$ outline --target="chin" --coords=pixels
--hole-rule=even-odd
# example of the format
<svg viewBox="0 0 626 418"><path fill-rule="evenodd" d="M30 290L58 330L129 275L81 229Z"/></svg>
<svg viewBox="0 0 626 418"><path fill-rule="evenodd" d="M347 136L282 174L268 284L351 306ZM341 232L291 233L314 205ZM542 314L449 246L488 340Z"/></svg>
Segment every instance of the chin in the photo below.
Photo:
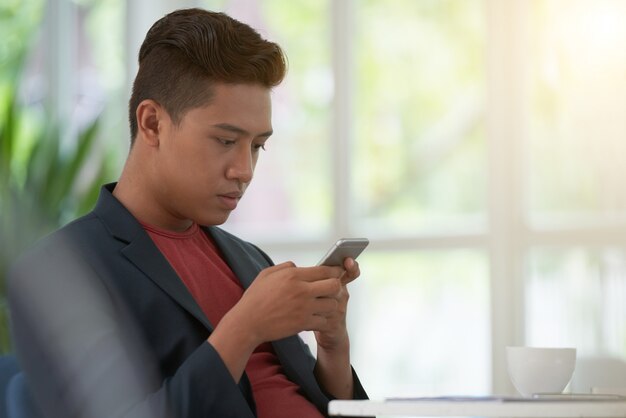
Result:
<svg viewBox="0 0 626 418"><path fill-rule="evenodd" d="M224 224L228 219L230 214L231 213L226 213L228 214L217 215L215 214L211 216L199 217L199 218L196 222L201 225L206 226L216 226Z"/></svg>

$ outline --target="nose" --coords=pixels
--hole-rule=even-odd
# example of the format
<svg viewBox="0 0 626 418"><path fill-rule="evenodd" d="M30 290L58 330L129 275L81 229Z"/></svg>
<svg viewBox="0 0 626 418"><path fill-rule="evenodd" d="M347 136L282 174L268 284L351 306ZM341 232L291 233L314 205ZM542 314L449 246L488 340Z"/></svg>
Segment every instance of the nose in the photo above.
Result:
<svg viewBox="0 0 626 418"><path fill-rule="evenodd" d="M251 147L239 147L234 154L233 152L232 158L227 167L226 178L236 180L247 185L252 180L255 164L255 159L250 148Z"/></svg>

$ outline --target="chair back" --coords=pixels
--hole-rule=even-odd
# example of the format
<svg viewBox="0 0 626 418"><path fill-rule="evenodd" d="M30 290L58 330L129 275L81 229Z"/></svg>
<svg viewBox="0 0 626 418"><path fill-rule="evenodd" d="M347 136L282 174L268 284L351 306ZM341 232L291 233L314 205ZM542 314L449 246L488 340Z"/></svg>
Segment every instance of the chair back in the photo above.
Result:
<svg viewBox="0 0 626 418"><path fill-rule="evenodd" d="M20 370L18 362L14 355L4 355L0 357L0 418L42 418L43 416L39 411L30 392L25 379L24 373Z"/></svg>
<svg viewBox="0 0 626 418"><path fill-rule="evenodd" d="M11 380L19 371L19 366L16 358L12 355L4 355L0 357L0 418L7 418L7 399L6 395L7 389Z"/></svg>
<svg viewBox="0 0 626 418"><path fill-rule="evenodd" d="M24 374L23 372L19 372L11 378L6 393L7 401L6 399L7 417L10 418L42 418L42 415L37 408L27 385Z"/></svg>

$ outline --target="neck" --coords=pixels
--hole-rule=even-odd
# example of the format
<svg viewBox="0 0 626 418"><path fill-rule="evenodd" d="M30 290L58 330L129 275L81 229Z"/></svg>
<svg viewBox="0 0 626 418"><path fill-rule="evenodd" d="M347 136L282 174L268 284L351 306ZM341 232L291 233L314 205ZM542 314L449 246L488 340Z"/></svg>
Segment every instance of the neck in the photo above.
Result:
<svg viewBox="0 0 626 418"><path fill-rule="evenodd" d="M148 167L139 167L132 157L132 152L131 152L116 186L112 193L132 215L140 221L167 230L181 232L186 230L194 223L191 220L178 218L167 210L160 202L154 191L155 189L149 181L150 177Z"/></svg>

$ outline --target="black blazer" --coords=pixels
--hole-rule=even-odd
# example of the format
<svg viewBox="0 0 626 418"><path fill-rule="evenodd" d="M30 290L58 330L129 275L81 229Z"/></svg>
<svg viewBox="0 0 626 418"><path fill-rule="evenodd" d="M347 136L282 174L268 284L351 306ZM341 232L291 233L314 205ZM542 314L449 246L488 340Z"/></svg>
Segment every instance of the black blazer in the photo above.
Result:
<svg viewBox="0 0 626 418"><path fill-rule="evenodd" d="M95 209L46 238L21 258L9 275L9 297L12 319L12 329L18 357L41 409L53 417L93 416L200 417L255 417L255 406L249 382L245 374L238 383L233 380L218 354L206 341L213 327L175 272L138 222L111 193L115 183L103 187ZM329 398L318 385L313 374L315 359L304 342L296 335L272 343L288 378L299 385L307 398L325 415ZM202 227L213 239L244 288L248 287L261 270L273 264L270 258L258 248L216 227ZM354 371L355 399L365 399L366 395Z"/></svg>

